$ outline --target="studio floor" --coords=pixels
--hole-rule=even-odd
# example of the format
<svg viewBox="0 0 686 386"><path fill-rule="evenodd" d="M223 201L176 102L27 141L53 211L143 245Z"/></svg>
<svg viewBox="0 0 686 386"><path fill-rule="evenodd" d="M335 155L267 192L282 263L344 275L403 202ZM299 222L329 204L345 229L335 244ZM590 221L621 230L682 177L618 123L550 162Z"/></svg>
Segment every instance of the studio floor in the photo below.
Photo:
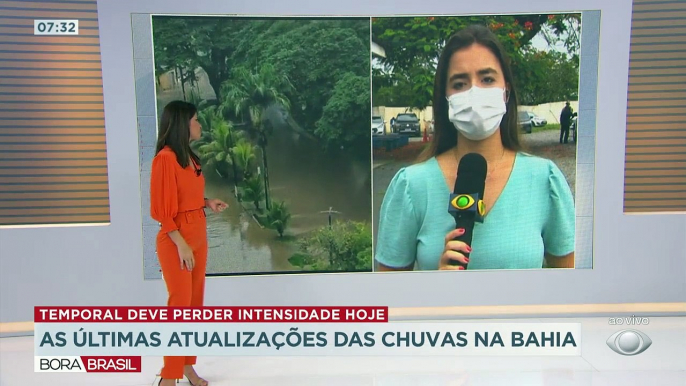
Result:
<svg viewBox="0 0 686 386"><path fill-rule="evenodd" d="M609 325L607 316L602 318L530 319L497 320L504 322L578 322L582 324L581 356L569 357L307 357L200 357L195 369L213 386L297 386L373 386L443 386L489 385L523 386L629 385L686 386L686 317L650 317L650 324L634 328L648 335L653 343L645 352L631 357L619 355L609 349L606 342L612 334L628 327ZM143 357L142 372L133 374L35 373L33 367L33 336L0 338L0 386L30 385L107 386L145 386L156 385L159 379L156 375L161 368L162 357ZM186 380L178 385L190 385Z"/></svg>

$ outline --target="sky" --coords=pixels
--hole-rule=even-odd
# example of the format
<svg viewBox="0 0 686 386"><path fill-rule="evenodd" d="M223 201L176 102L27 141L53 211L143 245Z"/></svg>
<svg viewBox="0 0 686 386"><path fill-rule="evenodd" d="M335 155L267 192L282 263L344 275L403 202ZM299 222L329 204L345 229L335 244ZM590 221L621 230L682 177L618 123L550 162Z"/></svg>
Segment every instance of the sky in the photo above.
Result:
<svg viewBox="0 0 686 386"><path fill-rule="evenodd" d="M543 32L539 32L531 41L532 46L537 50L542 51L557 51L563 53L569 53L564 45L564 40L567 39L568 35L567 33L563 33L560 37L560 41L553 45L549 45L544 36L543 37Z"/></svg>

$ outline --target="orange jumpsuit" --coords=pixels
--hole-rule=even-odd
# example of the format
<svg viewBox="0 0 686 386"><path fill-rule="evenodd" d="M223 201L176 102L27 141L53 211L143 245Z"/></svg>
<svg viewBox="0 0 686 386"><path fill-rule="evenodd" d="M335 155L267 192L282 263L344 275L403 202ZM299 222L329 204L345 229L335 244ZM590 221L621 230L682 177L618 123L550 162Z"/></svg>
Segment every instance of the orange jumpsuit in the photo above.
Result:
<svg viewBox="0 0 686 386"><path fill-rule="evenodd" d="M175 153L166 146L153 159L151 175L151 217L160 223L160 230L156 240L157 254L169 295L167 306L202 306L204 301L204 292L208 245L207 240L204 193L205 183L204 176L198 172L192 163L187 168L182 168L177 161ZM166 379L182 379L184 365L194 365L197 357L164 357L164 366L160 377ZM177 229L193 251L195 265L192 271L182 269L177 247L167 233Z"/></svg>

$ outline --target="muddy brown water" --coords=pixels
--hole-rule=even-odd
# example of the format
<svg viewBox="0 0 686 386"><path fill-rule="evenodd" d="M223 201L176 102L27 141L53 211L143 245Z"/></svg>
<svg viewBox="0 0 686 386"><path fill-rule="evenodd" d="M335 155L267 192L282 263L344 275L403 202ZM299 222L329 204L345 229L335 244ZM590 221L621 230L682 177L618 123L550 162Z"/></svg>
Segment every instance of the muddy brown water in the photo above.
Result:
<svg viewBox="0 0 686 386"><path fill-rule="evenodd" d="M210 173L206 173L206 194L210 197L220 198L229 204L229 208L220 214L208 214L209 257L207 272L211 274L270 273L282 271L298 271L299 268L291 266L288 259L299 250L296 238L318 228L328 226L328 214L322 212L330 209L341 213L332 215L334 220L350 220L371 223L371 157L354 156L341 149L326 151L311 138L282 126L276 126L269 138L267 153L271 197L272 201L285 201L292 215L285 237L281 239L274 230L264 229L242 208L233 195L232 183ZM256 150L256 165L262 166L261 149ZM249 203L242 204L251 207Z"/></svg>

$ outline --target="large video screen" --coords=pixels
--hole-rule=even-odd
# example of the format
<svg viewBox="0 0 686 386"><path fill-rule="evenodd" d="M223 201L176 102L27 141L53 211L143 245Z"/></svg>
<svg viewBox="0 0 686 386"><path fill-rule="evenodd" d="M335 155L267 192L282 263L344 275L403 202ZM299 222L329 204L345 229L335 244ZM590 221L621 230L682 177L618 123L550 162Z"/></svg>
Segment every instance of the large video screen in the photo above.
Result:
<svg viewBox="0 0 686 386"><path fill-rule="evenodd" d="M208 252L207 274L212 276L454 270L494 270L592 268L592 215L579 206L593 203L593 164L582 156L594 147L596 86L597 72L597 52L582 49L583 42L598 41L598 34L585 34L586 24L599 24L599 12L572 13L341 18L282 18L182 15L150 15L147 35L134 26L138 106L154 104L154 113L139 113L145 279L161 278L154 247L160 227L150 217L150 167L162 111L169 102L181 100L195 104L203 135L191 147L201 160L206 196L219 198L229 204L227 211L207 214ZM458 192L475 166L466 162L470 153L480 154L485 162L481 190Z"/></svg>

